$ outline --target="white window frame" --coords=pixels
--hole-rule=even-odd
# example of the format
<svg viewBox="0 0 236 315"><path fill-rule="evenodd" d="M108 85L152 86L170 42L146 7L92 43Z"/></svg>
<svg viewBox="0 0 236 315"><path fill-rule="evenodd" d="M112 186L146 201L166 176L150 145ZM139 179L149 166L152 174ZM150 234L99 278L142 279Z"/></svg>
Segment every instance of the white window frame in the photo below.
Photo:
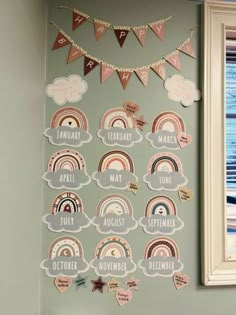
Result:
<svg viewBox="0 0 236 315"><path fill-rule="evenodd" d="M225 33L226 29L236 29L236 3L219 1L204 1L204 81L203 85L204 105L202 109L203 119L203 140L202 169L203 167L201 186L202 184L202 201L203 219L202 242L203 246L202 265L202 280L204 284L208 286L221 285L232 285L236 284L236 261L227 261L226 256L226 173L225 163L226 159L225 140Z"/></svg>

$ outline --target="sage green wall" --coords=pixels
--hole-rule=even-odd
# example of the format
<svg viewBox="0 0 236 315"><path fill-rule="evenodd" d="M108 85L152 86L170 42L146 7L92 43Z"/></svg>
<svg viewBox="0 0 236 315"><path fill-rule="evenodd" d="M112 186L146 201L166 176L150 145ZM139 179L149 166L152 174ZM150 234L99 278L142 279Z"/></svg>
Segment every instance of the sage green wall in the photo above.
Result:
<svg viewBox="0 0 236 315"><path fill-rule="evenodd" d="M163 82L151 71L148 85L145 89L134 74L127 88L124 92L116 74L101 86L100 81L99 66L84 78L88 84L88 91L76 105L84 111L88 118L93 142L78 149L86 159L87 171L90 175L96 170L99 160L110 148L103 145L96 135L102 115L109 108L122 106L124 100L131 100L141 105L141 111L149 122L145 132L150 131L152 122L158 113L169 110L175 111L183 116L188 132L193 135L193 143L188 147L176 153L182 161L185 174L189 180L188 187L194 191L194 201L181 204L175 191L166 193L177 203L179 215L185 224L184 230L175 233L173 238L178 244L185 272L191 279L189 286L179 291L175 289L171 278L145 278L140 270L135 271L135 276L141 279L139 291L134 293L134 299L121 309L111 294L91 293L91 283L87 283L89 288L76 291L74 287L62 295L54 288L53 280L47 277L43 270L41 274L41 315L74 315L78 314L89 315L142 314L146 312L159 315L198 315L219 314L230 315L236 308L236 288L205 288L200 283L200 202L199 188L201 179L199 164L200 141L199 136L201 103L185 109L179 103L175 103L168 98L163 86ZM177 0L120 1L108 0L93 1L71 0L53 0L48 2L49 17L68 33L79 44L94 56L121 67L128 67L148 64L163 57L181 44L189 35L190 28L198 24L199 28L193 39L193 44L198 54L198 61L181 54L182 72L183 76L194 81L200 87L200 77L201 21L200 6L191 1ZM71 31L72 15L70 11L58 9L59 4L78 8L93 17L108 21L115 25L140 25L172 15L176 17L165 24L165 38L162 44L150 30L145 47L141 46L133 34L129 34L122 50L119 46L113 32L108 31L100 41L96 43L92 24L85 23L73 33ZM53 52L51 48L58 31L50 24L48 30L48 52L47 83L51 83L57 77L78 74L83 77L83 57L70 65L65 64L70 47L65 47ZM146 141L126 150L134 159L136 174L141 181L146 169L149 158L158 151L153 148ZM85 210L89 217L94 217L97 202L106 194L115 192L115 190L104 191L93 182L78 192L84 202ZM105 236L96 232L95 227L90 227L76 235L83 244L87 262L92 259L96 245ZM144 248L151 237L145 234L139 228L125 236L133 249L133 259L136 263L143 255ZM146 185L142 183L142 188L136 196L123 192L131 200L137 219L143 215L147 201L158 194L147 189ZM53 234L43 226L43 257L47 256L48 247L55 238L68 233ZM44 184L44 211L48 214L52 202L58 191L50 189ZM52 115L59 107L48 97L46 107L46 126L49 126ZM51 145L45 140L45 167L50 156L60 148ZM177 72L173 67L167 65L167 77ZM89 280L97 278L90 269Z"/></svg>
<svg viewBox="0 0 236 315"><path fill-rule="evenodd" d="M33 315L39 314L39 275L41 216L41 190L42 184L41 180L42 164L42 135L44 102L45 58L45 3L41 0L19 0L17 1L2 1L0 12L0 36L1 40L0 59L0 103L1 113L0 117L1 145L0 169L1 177L1 256L0 260L1 276L0 301L0 315L12 315L16 314Z"/></svg>

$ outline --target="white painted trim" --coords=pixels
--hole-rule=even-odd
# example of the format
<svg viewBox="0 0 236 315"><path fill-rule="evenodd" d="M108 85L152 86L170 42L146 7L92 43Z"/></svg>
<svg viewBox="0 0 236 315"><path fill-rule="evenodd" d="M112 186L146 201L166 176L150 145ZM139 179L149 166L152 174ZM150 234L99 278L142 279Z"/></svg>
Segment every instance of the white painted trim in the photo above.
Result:
<svg viewBox="0 0 236 315"><path fill-rule="evenodd" d="M226 218L225 211L226 207L225 184L225 102L224 94L225 86L225 29L230 28L236 28L236 4L231 2L211 1L205 1L204 6L204 81L203 85L204 95L203 122L204 138L204 144L202 160L203 168L202 187L203 229L202 281L206 286L221 285L231 285L236 284L236 261L226 261L225 249L226 229Z"/></svg>

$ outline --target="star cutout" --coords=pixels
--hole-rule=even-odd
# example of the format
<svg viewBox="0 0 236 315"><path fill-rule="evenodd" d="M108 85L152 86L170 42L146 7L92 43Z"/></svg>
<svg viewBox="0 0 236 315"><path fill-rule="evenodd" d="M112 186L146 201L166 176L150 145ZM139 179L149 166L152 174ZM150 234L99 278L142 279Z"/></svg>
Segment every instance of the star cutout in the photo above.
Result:
<svg viewBox="0 0 236 315"><path fill-rule="evenodd" d="M133 275L130 279L125 282L126 285L127 283L128 289L133 290L138 290L138 283L141 281L138 279L133 278Z"/></svg>
<svg viewBox="0 0 236 315"><path fill-rule="evenodd" d="M141 130L143 131L145 125L149 124L148 123L144 118L144 116L143 114L140 118L136 119L137 127Z"/></svg>
<svg viewBox="0 0 236 315"><path fill-rule="evenodd" d="M74 282L76 286L76 290L78 290L80 287L87 288L86 283L86 281L88 277L87 276L85 277L81 277L79 274L76 279L75 278Z"/></svg>
<svg viewBox="0 0 236 315"><path fill-rule="evenodd" d="M127 190L128 192L132 192L135 196L136 195L138 191L141 187L137 181L133 181L135 182L130 182Z"/></svg>
<svg viewBox="0 0 236 315"><path fill-rule="evenodd" d="M108 288L109 292L116 291L119 287L120 282L113 278L112 278L110 282L107 283Z"/></svg>
<svg viewBox="0 0 236 315"><path fill-rule="evenodd" d="M91 281L93 285L92 293L93 292L97 290L101 293L103 293L103 289L105 288L102 288L108 284L105 282L103 282L102 277L100 277L96 280L91 280Z"/></svg>

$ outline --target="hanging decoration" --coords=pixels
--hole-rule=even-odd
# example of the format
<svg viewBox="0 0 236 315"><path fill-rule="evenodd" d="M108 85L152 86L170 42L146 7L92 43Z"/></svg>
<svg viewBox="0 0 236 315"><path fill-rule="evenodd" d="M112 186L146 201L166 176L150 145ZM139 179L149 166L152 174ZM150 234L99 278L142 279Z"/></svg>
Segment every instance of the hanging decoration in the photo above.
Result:
<svg viewBox="0 0 236 315"><path fill-rule="evenodd" d="M71 63L84 55L84 74L85 76L89 73L99 65L101 70L101 83L105 82L107 79L111 77L114 72L117 72L119 78L121 82L123 89L126 89L133 73L135 73L141 82L145 87L148 85L148 80L150 71L148 70L152 69L162 80L166 80L166 62L179 71L181 70L181 64L179 51L193 58L196 58L195 53L193 49L192 43L193 29L191 31L191 35L178 47L172 52L161 59L154 62L150 64L138 67L132 68L121 68L114 65L108 63L90 55L88 52L74 42L74 40L61 29L53 22L49 22L54 25L59 31L52 49L54 50L70 44L71 48L67 59L67 63Z"/></svg>
<svg viewBox="0 0 236 315"><path fill-rule="evenodd" d="M117 39L119 43L120 47L122 47L129 33L129 32L133 32L142 46L144 46L147 35L149 27L153 31L160 40L164 40L164 28L165 22L173 18L173 16L150 23L144 25L134 26L114 26L107 22L103 21L99 19L93 18L77 9L66 6L59 6L60 9L66 9L72 11L73 14L72 19L72 30L75 30L85 22L88 22L94 24L95 34L97 42L105 34L108 29L113 30Z"/></svg>

